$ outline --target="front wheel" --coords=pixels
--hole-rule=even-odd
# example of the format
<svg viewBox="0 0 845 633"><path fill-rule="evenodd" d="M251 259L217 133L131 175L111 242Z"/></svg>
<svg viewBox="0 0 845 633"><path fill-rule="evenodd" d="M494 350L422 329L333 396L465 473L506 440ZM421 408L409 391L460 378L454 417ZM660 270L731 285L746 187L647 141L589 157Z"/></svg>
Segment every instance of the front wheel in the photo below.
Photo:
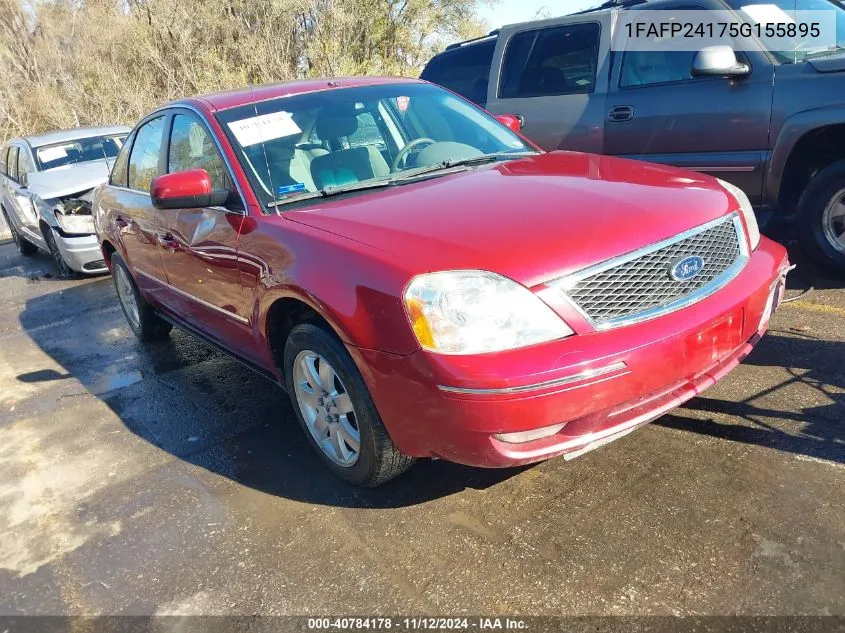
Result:
<svg viewBox="0 0 845 633"><path fill-rule="evenodd" d="M132 278L124 261L117 253L113 253L111 257L113 279L121 307L131 330L141 341L150 342L166 339L172 329L172 325L158 316L141 294Z"/></svg>
<svg viewBox="0 0 845 633"><path fill-rule="evenodd" d="M413 458L403 455L392 442L381 420L362 377L353 360L338 338L323 326L311 323L302 323L290 332L284 351L284 372L287 386L297 417L310 443L327 467L335 474L353 485L371 487L379 485L401 474L414 462Z"/></svg>
<svg viewBox="0 0 845 633"><path fill-rule="evenodd" d="M808 253L823 269L839 276L845 276L845 161L839 161L824 169L813 178L802 195L798 207L798 231L802 244Z"/></svg>
<svg viewBox="0 0 845 633"><path fill-rule="evenodd" d="M74 276L75 272L65 261L57 245L53 229L47 226L43 226L43 233L52 258L57 269L60 277L67 278Z"/></svg>

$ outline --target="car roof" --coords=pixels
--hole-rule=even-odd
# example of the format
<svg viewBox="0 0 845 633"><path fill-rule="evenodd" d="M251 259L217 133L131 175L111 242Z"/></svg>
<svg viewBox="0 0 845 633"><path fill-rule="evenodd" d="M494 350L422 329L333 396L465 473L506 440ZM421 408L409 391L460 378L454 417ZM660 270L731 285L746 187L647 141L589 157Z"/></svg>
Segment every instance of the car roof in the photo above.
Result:
<svg viewBox="0 0 845 633"><path fill-rule="evenodd" d="M218 111L275 98L317 91L371 85L406 83L425 83L417 79L397 77L341 77L291 81L247 87L177 100L169 103L164 107L169 107L182 104L189 105L203 105L211 111Z"/></svg>
<svg viewBox="0 0 845 633"><path fill-rule="evenodd" d="M111 136L121 134L127 134L131 131L129 127L121 125L86 127L46 132L42 134L28 136L12 140L22 140L29 144L33 148L80 139L101 136Z"/></svg>

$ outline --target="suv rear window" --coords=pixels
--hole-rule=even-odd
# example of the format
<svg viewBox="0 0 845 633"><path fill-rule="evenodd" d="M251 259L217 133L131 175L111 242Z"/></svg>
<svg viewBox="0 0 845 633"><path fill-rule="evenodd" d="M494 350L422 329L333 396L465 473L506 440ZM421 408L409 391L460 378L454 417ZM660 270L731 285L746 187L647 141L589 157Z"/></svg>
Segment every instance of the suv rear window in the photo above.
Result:
<svg viewBox="0 0 845 633"><path fill-rule="evenodd" d="M433 58L424 69L421 78L447 88L473 102L482 106L486 105L487 89L496 40L492 39L467 45L441 53Z"/></svg>
<svg viewBox="0 0 845 633"><path fill-rule="evenodd" d="M499 98L514 98L593 93L597 70L600 34L600 26L596 23L581 23L521 32L513 36L507 46L502 65L502 74L499 91Z"/></svg>

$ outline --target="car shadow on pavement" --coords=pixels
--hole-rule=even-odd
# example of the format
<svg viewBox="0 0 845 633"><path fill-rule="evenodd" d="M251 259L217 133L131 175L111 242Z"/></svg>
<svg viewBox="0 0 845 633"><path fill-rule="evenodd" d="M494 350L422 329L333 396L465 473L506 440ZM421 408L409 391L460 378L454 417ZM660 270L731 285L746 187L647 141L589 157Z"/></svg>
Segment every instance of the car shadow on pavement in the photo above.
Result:
<svg viewBox="0 0 845 633"><path fill-rule="evenodd" d="M745 365L782 368L781 376L766 387L737 402L709 397L705 394L686 403L683 408L702 415L687 417L677 413L664 416L657 421L659 425L737 442L752 444L810 457L845 463L845 343L770 331L744 361ZM780 392L777 402L794 402L795 406L788 409L769 406L770 397ZM830 402L819 406L802 406L801 402L808 398Z"/></svg>
<svg viewBox="0 0 845 633"><path fill-rule="evenodd" d="M787 279L787 290L794 297L798 292L813 288L821 290L845 288L845 280L835 277L824 271L808 256L802 246L792 238L785 237L779 241L787 248L790 262L796 266L795 270L790 273Z"/></svg>
<svg viewBox="0 0 845 633"><path fill-rule="evenodd" d="M269 494L315 504L370 508L407 507L468 489L484 489L508 479L526 468L498 470L478 469L435 460L421 460L404 475L375 490L360 490L339 481L318 461L298 424L285 391L182 331L174 330L169 340L158 344L140 344L127 328L110 279L103 279L30 298L19 317L23 330L63 371L29 366L16 377L22 383L36 384L43 394L38 405L38 416L45 416L44 406L52 406L58 416L68 397L80 395L77 381L109 408L131 432L169 454L238 483ZM102 408L94 406L92 415L103 415ZM72 326L50 327L58 321ZM27 415L20 405L16 415Z"/></svg>

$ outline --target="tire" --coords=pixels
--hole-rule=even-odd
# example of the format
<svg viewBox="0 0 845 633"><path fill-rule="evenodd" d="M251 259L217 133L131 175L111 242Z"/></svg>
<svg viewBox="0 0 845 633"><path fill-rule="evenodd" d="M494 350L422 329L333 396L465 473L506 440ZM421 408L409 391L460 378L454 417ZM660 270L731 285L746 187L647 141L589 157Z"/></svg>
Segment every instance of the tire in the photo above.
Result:
<svg viewBox="0 0 845 633"><path fill-rule="evenodd" d="M111 257L113 279L120 304L130 328L140 341L149 342L160 341L166 339L172 329L172 325L158 316L139 291L126 265L118 253L113 253Z"/></svg>
<svg viewBox="0 0 845 633"><path fill-rule="evenodd" d="M845 233L839 241L834 234L845 230L845 216L837 216L835 202L840 199L845 206L845 159L830 165L813 177L800 199L798 205L798 234L803 247L812 259L827 272L840 276L845 278Z"/></svg>
<svg viewBox="0 0 845 633"><path fill-rule="evenodd" d="M60 277L65 278L69 278L75 276L75 272L65 261L56 243L54 233L52 228L48 226L42 225L42 232L44 236L52 258Z"/></svg>
<svg viewBox="0 0 845 633"><path fill-rule="evenodd" d="M33 244L22 237L18 232L4 208L3 212L4 218L8 226L13 239L21 255L27 257L31 257L37 254L38 248Z"/></svg>
<svg viewBox="0 0 845 633"><path fill-rule="evenodd" d="M324 326L312 323L302 323L293 328L287 340L284 351L284 375L295 413L310 444L325 464L336 476L356 486L375 487L401 474L411 466L414 459L403 454L396 448L382 422L362 377L353 360L339 339ZM320 383L325 362L333 373L330 382L337 399L326 396L328 404L321 407L325 414L321 416L324 434L320 432L321 423L314 415L313 402L326 393L325 382ZM310 378L318 383L316 391L307 381L304 371L309 366L315 368ZM357 429L358 456L350 457L354 451L354 433ZM315 363L308 365L313 356L317 357ZM340 464L343 459L352 463ZM306 415L313 421L306 422Z"/></svg>

